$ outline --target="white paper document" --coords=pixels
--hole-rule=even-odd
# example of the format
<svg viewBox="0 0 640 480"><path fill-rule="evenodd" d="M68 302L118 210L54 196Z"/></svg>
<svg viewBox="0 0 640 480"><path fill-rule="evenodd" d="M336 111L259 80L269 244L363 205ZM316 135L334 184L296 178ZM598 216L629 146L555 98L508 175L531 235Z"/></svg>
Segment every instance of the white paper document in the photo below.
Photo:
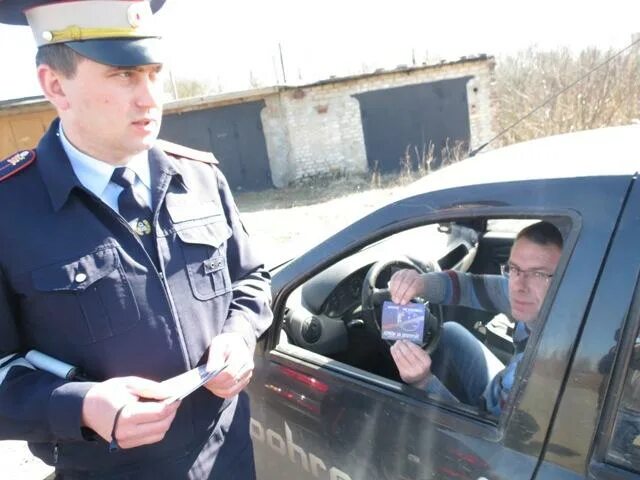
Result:
<svg viewBox="0 0 640 480"><path fill-rule="evenodd" d="M171 396L166 401L170 403L174 401L183 399L203 385L211 380L226 368L228 364L225 364L220 367L211 371L207 371L206 366L203 365L161 382L161 384Z"/></svg>

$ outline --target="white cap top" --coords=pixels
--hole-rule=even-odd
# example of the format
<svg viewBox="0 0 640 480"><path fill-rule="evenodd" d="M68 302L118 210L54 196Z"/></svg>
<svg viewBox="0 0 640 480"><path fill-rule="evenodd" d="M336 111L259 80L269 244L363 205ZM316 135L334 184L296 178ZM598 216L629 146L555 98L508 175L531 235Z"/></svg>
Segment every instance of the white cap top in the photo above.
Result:
<svg viewBox="0 0 640 480"><path fill-rule="evenodd" d="M45 45L65 42L87 40L128 39L161 37L156 28L151 8L149 2L145 0L76 0L44 4L27 9L24 13L32 30L38 47Z"/></svg>

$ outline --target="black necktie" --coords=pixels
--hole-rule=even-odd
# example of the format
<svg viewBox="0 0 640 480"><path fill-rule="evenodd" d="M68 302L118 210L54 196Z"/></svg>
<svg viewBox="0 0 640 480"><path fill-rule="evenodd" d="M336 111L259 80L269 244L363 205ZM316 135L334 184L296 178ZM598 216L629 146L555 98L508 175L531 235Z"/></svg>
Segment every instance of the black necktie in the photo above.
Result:
<svg viewBox="0 0 640 480"><path fill-rule="evenodd" d="M122 187L123 189L118 198L118 207L120 215L126 220L142 242L146 251L157 266L157 255L153 232L153 213L150 207L142 196L136 193L133 187L136 179L136 175L134 171L125 167L119 167L114 170L111 179L112 182Z"/></svg>

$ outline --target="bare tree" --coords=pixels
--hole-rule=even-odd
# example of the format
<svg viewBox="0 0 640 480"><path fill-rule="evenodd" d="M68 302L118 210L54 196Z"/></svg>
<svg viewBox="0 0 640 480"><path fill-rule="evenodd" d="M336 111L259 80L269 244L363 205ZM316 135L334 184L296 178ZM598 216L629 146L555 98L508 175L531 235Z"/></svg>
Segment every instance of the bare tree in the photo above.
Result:
<svg viewBox="0 0 640 480"><path fill-rule="evenodd" d="M507 132L499 141L504 145L547 135L615 125L627 124L640 117L640 55L637 49L632 49L614 58L560 95L520 124ZM551 51L538 51L530 49L513 56L508 56L499 60L496 67L497 126L500 131L515 123L525 113L540 105L547 99L613 56L616 52L612 50L603 51L596 48L590 48L573 55L567 48Z"/></svg>

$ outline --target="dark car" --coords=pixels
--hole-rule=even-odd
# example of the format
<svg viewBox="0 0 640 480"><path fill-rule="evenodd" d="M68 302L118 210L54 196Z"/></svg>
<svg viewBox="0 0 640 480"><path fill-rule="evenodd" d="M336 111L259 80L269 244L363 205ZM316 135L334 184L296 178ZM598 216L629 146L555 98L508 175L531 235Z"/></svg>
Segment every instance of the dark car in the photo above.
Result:
<svg viewBox="0 0 640 480"><path fill-rule="evenodd" d="M640 471L640 400L637 395L640 363L635 360L639 325L638 276L640 269L640 185L636 184L640 161L640 125L563 135L513 146L483 154L437 172L408 188L408 196L363 218L275 271L273 285L275 322L258 344L254 377L249 389L252 406L251 428L259 479L511 479L637 478ZM398 267L426 271L453 269L466 272L500 274L499 266L507 260L515 235L523 226L544 219L559 227L566 247L540 313L541 325L530 338L507 404L499 418L464 403L449 403L403 383L380 333L380 307L389 278ZM427 321L423 346L430 349L436 341L439 322L459 322L503 360L513 354L512 326L507 318L462 307L428 305L435 321Z"/></svg>

